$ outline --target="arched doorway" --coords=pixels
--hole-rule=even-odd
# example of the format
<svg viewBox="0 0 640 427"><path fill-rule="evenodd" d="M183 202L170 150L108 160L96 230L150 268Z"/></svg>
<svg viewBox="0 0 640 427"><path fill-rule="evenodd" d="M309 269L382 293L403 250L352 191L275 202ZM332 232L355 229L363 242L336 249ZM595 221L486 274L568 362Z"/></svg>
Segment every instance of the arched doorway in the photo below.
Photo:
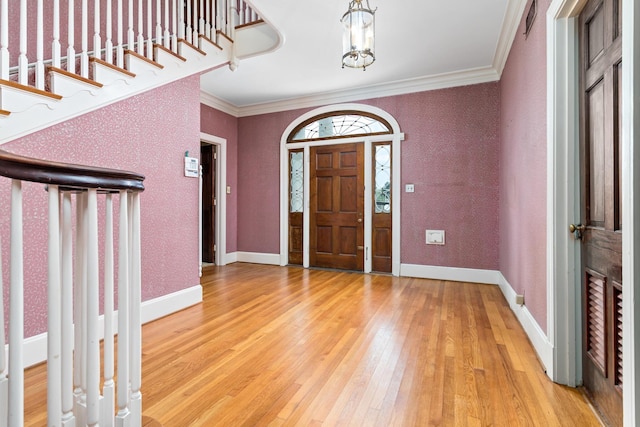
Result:
<svg viewBox="0 0 640 427"><path fill-rule="evenodd" d="M399 275L400 265L400 144L404 137L395 118L379 108L360 104L341 104L318 108L300 116L287 127L281 138L281 256L281 265L296 264L306 267L315 266L364 271L390 272Z"/></svg>

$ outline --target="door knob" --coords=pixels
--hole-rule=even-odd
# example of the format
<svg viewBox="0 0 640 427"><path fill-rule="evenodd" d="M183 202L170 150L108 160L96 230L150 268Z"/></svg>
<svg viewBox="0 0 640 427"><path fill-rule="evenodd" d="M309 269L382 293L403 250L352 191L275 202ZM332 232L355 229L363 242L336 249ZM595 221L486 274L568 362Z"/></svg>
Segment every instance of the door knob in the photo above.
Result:
<svg viewBox="0 0 640 427"><path fill-rule="evenodd" d="M363 221L362 218L358 218L357 221L359 223L361 223Z"/></svg>
<svg viewBox="0 0 640 427"><path fill-rule="evenodd" d="M586 226L582 224L570 224L569 227L569 231L574 234L574 239L578 240L582 239Z"/></svg>

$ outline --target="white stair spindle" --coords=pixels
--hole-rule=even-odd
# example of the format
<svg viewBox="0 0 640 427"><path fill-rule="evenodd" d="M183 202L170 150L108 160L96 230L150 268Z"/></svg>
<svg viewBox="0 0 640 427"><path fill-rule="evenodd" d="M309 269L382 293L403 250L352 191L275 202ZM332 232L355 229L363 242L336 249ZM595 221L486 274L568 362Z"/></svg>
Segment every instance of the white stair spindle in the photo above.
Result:
<svg viewBox="0 0 640 427"><path fill-rule="evenodd" d="M120 210L119 216L118 263L118 332L117 389L118 411L116 418L116 426L121 427L128 426L131 415L129 405L130 401L129 386L130 381L129 368L129 333L130 329L129 314L129 248L128 193L122 189L119 194Z"/></svg>
<svg viewBox="0 0 640 427"><path fill-rule="evenodd" d="M205 15L204 4L204 0L199 0L200 1L199 16L199 34L204 36L205 32Z"/></svg>
<svg viewBox="0 0 640 427"><path fill-rule="evenodd" d="M211 2L214 0L206 0L205 3L206 8L205 9L205 36L211 40L212 39L211 32L211 8Z"/></svg>
<svg viewBox="0 0 640 427"><path fill-rule="evenodd" d="M170 22L170 17L169 0L165 0L164 5L164 25L163 46L167 49L171 49Z"/></svg>
<svg viewBox="0 0 640 427"><path fill-rule="evenodd" d="M28 69L27 46L28 39L27 37L28 33L27 20L27 0L20 0L20 26L19 30L20 34L20 47L18 61L18 83L24 85L28 85Z"/></svg>
<svg viewBox="0 0 640 427"><path fill-rule="evenodd" d="M71 194L68 192L63 193L62 210L62 259L61 263L62 271L61 275L62 279L61 287L62 291L61 301L62 311L61 321L62 325L62 346L61 350L62 358L62 376L61 380L62 386L62 426L75 426L75 418L73 412L74 407L73 390L73 353L74 337L73 314L73 265L72 242L72 207Z"/></svg>
<svg viewBox="0 0 640 427"><path fill-rule="evenodd" d="M75 40L75 7L74 0L68 0L68 21L67 25L68 29L68 36L67 59L67 71L71 73L75 73L76 68L75 57L75 50L74 46Z"/></svg>
<svg viewBox="0 0 640 427"><path fill-rule="evenodd" d="M123 0L117 0L117 36L116 59L116 66L124 69L124 50L123 27L124 26L123 19Z"/></svg>
<svg viewBox="0 0 640 427"><path fill-rule="evenodd" d="M178 38L183 39L185 39L186 35L185 22L184 16L185 0L179 0L177 11L178 23Z"/></svg>
<svg viewBox="0 0 640 427"><path fill-rule="evenodd" d="M190 43L193 43L192 35L193 35L191 24L192 15L191 13L191 9L192 1L194 0L186 0L186 41Z"/></svg>
<svg viewBox="0 0 640 427"><path fill-rule="evenodd" d="M152 0L147 0L147 26L146 37L147 35L146 42L146 58L153 60L153 21L152 4Z"/></svg>
<svg viewBox="0 0 640 427"><path fill-rule="evenodd" d="M3 274L2 271L2 242L0 237L0 415L0 427L7 427L8 401L8 381L6 373L7 367L7 356L5 351L6 345L4 310Z"/></svg>
<svg viewBox="0 0 640 427"><path fill-rule="evenodd" d="M43 0L37 0L37 9L36 50L35 82L36 89L44 90L44 85L45 81L44 76L45 71L44 62L44 30L43 7Z"/></svg>
<svg viewBox="0 0 640 427"><path fill-rule="evenodd" d="M144 24L143 15L143 0L138 0L138 20L137 47L136 52L141 55L144 55L144 44L143 27L144 29L143 22Z"/></svg>
<svg viewBox="0 0 640 427"><path fill-rule="evenodd" d="M104 272L104 382L103 386L104 408L104 416L100 425L107 426L112 426L115 407L114 358L114 332L113 328L114 300L114 264L113 231L113 210L112 195L107 193L105 203L105 240L104 255L105 259Z"/></svg>
<svg viewBox="0 0 640 427"><path fill-rule="evenodd" d="M128 16L127 39L127 44L128 44L127 48L132 51L136 50L135 49L135 42L134 19L134 0L128 0Z"/></svg>
<svg viewBox="0 0 640 427"><path fill-rule="evenodd" d="M241 1L238 10L238 25L242 25L242 24L246 23L245 17L246 7L245 3Z"/></svg>
<svg viewBox="0 0 640 427"><path fill-rule="evenodd" d="M59 0L53 0L53 29L52 52L52 65L57 68L61 68L61 55L60 32L60 9Z"/></svg>
<svg viewBox="0 0 640 427"><path fill-rule="evenodd" d="M101 23L100 14L100 0L94 0L94 25L93 48L93 57L96 58L101 59L102 45L101 40L100 27Z"/></svg>
<svg viewBox="0 0 640 427"><path fill-rule="evenodd" d="M217 36L217 31L221 29L221 0L215 0L216 9L215 14L215 24L216 38Z"/></svg>
<svg viewBox="0 0 640 427"><path fill-rule="evenodd" d="M106 0L106 13L105 20L106 24L105 33L105 61L110 64L113 64L113 51L112 28L113 24L112 9L112 0Z"/></svg>
<svg viewBox="0 0 640 427"><path fill-rule="evenodd" d="M155 38L155 43L162 45L164 44L163 39L163 34L161 22L162 20L162 12L161 8L162 0L156 0L156 15Z"/></svg>
<svg viewBox="0 0 640 427"><path fill-rule="evenodd" d="M133 425L141 427L142 411L141 376L141 345L142 341L141 330L141 258L140 235L140 192L135 192L131 194L132 213L131 222L132 226L131 269L132 273L131 292L131 304L130 308L131 314L131 379L131 405L133 416Z"/></svg>
<svg viewBox="0 0 640 427"><path fill-rule="evenodd" d="M89 72L89 66L88 43L88 7L87 0L82 0L82 7L81 30L81 48L80 75L85 78L88 78Z"/></svg>
<svg viewBox="0 0 640 427"><path fill-rule="evenodd" d="M75 342L74 349L74 366L73 370L74 380L74 394L75 402L74 411L79 425L84 424L85 414L83 405L85 400L86 382L86 366L85 362L86 358L86 329L85 302L86 277L85 273L86 267L86 235L85 231L86 225L86 198L84 193L79 193L76 198L76 251L74 272L74 295L73 300L77 302L74 306L74 326L75 324L74 337Z"/></svg>
<svg viewBox="0 0 640 427"><path fill-rule="evenodd" d="M8 47L9 49L8 22L8 0L0 0L0 79L9 80L10 57Z"/></svg>
<svg viewBox="0 0 640 427"><path fill-rule="evenodd" d="M193 37L192 35L193 40L193 44L197 47L199 47L198 18L198 0L193 0L192 10L193 16L192 25Z"/></svg>
<svg viewBox="0 0 640 427"><path fill-rule="evenodd" d="M178 52L177 40L178 36L177 31L178 31L178 27L177 23L178 19L176 0L171 0L171 8L172 6L171 15L171 21L172 25L171 30L171 48L174 53Z"/></svg>
<svg viewBox="0 0 640 427"><path fill-rule="evenodd" d="M48 324L47 337L47 415L49 427L60 425L62 417L61 386L61 297L60 240L60 204L58 186L49 185L48 189L49 209L48 238L48 301L47 320Z"/></svg>
<svg viewBox="0 0 640 427"><path fill-rule="evenodd" d="M8 408L8 426L24 426L24 363L23 352L24 330L24 303L23 234L22 183L18 180L12 180L11 218L10 229L11 240L10 275L10 297L9 316L10 320L9 331L9 387Z"/></svg>
<svg viewBox="0 0 640 427"><path fill-rule="evenodd" d="M91 426L98 426L100 419L99 401L100 367L100 346L99 323L99 289L98 240L97 189L88 189L87 200L87 274L87 296L86 300L87 314L86 326L87 330L87 377L86 400L87 412L86 425Z"/></svg>

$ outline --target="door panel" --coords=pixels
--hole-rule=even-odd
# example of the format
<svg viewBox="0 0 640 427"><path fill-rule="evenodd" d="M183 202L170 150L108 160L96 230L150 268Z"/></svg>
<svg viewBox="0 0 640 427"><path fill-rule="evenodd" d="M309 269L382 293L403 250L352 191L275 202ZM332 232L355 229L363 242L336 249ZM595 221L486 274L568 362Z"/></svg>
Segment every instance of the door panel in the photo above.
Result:
<svg viewBox="0 0 640 427"><path fill-rule="evenodd" d="M289 231L288 260L289 264L302 265L303 261L304 250L303 246L304 242L303 238L304 234L303 218L304 202L304 159L303 150L291 150L289 153L289 219Z"/></svg>
<svg viewBox="0 0 640 427"><path fill-rule="evenodd" d="M310 266L358 270L364 270L364 230L363 217L364 195L364 157L363 144L344 144L311 148L310 187Z"/></svg>
<svg viewBox="0 0 640 427"><path fill-rule="evenodd" d="M215 263L215 200L216 196L215 191L216 186L215 183L216 176L215 145L203 144L201 147L201 153L202 179L203 184L202 191L202 262Z"/></svg>
<svg viewBox="0 0 640 427"><path fill-rule="evenodd" d="M621 368L622 329L621 304L623 295L622 278L620 218L620 188L619 115L621 46L619 37L618 0L590 0L580 16L580 32L582 73L581 82L582 140L581 144L582 222L586 227L582 236L583 287L582 291L583 311L583 379L586 391L598 410L610 425L622 425Z"/></svg>
<svg viewBox="0 0 640 427"><path fill-rule="evenodd" d="M378 272L386 272L390 273L392 270L392 227L391 178L391 142L374 144L372 156L373 199L372 226L372 270Z"/></svg>

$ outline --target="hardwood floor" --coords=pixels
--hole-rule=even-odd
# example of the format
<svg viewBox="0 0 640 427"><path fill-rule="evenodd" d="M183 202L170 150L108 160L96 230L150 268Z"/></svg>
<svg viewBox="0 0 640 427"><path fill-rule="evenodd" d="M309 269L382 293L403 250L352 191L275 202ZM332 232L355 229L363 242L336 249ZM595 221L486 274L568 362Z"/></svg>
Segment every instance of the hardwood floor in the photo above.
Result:
<svg viewBox="0 0 640 427"><path fill-rule="evenodd" d="M210 270L203 279L204 303L143 326L143 401L145 421L150 426L154 420L166 426L333 426L340 425L391 426L463 425L474 426L580 426L601 425L579 390L554 384L546 377L525 334L496 286L267 266L234 264ZM44 425L44 366L29 369L26 380L27 406L27 425Z"/></svg>

